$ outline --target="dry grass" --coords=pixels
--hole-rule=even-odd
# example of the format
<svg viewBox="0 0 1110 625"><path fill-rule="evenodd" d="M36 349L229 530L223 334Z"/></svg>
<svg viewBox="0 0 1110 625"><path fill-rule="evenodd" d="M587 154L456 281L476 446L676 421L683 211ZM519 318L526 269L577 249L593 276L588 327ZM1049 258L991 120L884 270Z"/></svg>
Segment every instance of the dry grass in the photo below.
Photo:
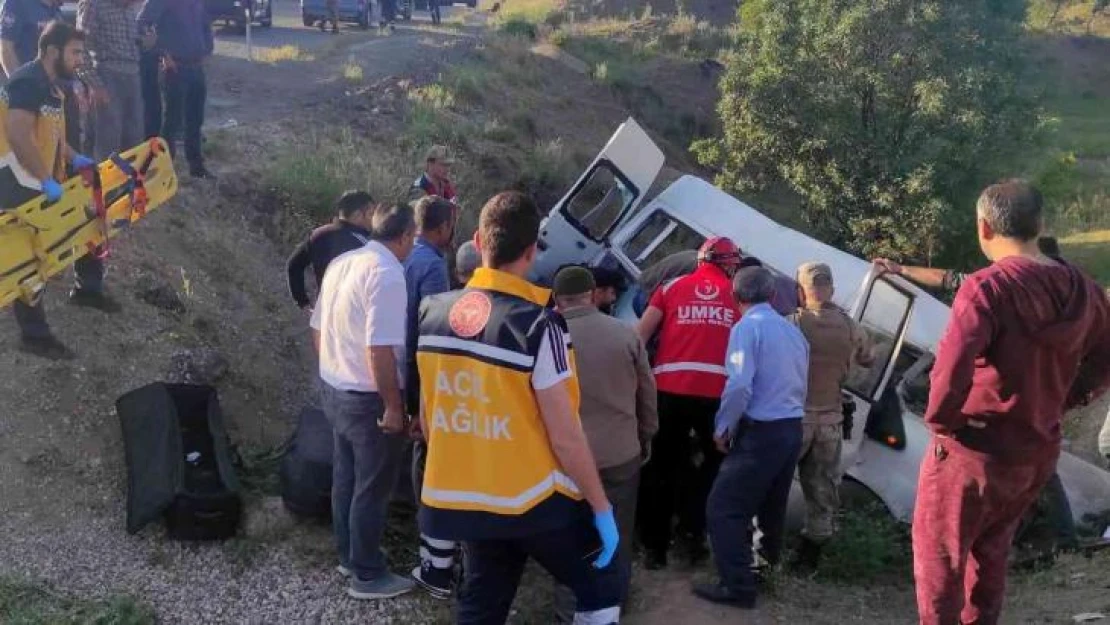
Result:
<svg viewBox="0 0 1110 625"><path fill-rule="evenodd" d="M1104 285L1110 287L1110 229L1101 229L1071 235L1060 240L1061 250L1065 257L1082 266Z"/></svg>
<svg viewBox="0 0 1110 625"><path fill-rule="evenodd" d="M1054 0L1035 0L1029 4L1028 24L1031 29L1043 32L1065 33L1075 35L1090 35L1102 37L1110 37L1110 9L1104 9L1098 13L1094 12L1096 0L1068 0L1061 2ZM1058 3L1061 10L1055 12Z"/></svg>
<svg viewBox="0 0 1110 625"><path fill-rule="evenodd" d="M496 15L495 24L502 24L514 21L522 21L534 24L541 24L548 23L552 20L560 20L556 16L564 11L569 4L564 0L501 0L499 9ZM483 0L480 4L480 9L488 11L497 0Z"/></svg>
<svg viewBox="0 0 1110 625"><path fill-rule="evenodd" d="M343 67L343 71L342 72L344 79L350 82L362 82L364 75L363 67L352 61L348 61Z"/></svg>
<svg viewBox="0 0 1110 625"><path fill-rule="evenodd" d="M293 45L284 45L276 48L260 48L255 52L256 60L265 63L274 64L284 62L309 62L314 60L314 56L307 52L299 46Z"/></svg>

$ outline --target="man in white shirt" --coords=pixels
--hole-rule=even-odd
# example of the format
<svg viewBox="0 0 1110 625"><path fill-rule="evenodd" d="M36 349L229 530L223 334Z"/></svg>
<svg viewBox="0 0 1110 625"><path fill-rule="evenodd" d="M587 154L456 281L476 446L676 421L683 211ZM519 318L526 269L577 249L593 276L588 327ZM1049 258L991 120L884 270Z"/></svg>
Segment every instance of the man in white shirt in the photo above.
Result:
<svg viewBox="0 0 1110 625"><path fill-rule="evenodd" d="M402 389L406 329L407 292L402 262L414 247L415 225L412 207L400 205L376 207L371 222L372 241L363 247L340 255L328 267L311 321L319 357L322 407L334 429L335 447L333 462L332 514L339 555L339 572L351 579L347 594L358 599L387 599L403 594L414 588L411 579L390 573L380 546L391 492L401 468L407 425Z"/></svg>

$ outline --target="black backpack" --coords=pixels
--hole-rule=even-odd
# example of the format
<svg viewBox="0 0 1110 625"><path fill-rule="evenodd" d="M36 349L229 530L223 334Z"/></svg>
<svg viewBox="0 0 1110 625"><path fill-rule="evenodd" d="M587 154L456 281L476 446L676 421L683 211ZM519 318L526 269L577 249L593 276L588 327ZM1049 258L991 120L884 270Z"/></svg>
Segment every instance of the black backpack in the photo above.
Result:
<svg viewBox="0 0 1110 625"><path fill-rule="evenodd" d="M296 429L287 444L280 466L280 477L282 497L286 509L296 516L324 520L331 519L332 456L334 444L333 429L322 411L309 405L301 411Z"/></svg>

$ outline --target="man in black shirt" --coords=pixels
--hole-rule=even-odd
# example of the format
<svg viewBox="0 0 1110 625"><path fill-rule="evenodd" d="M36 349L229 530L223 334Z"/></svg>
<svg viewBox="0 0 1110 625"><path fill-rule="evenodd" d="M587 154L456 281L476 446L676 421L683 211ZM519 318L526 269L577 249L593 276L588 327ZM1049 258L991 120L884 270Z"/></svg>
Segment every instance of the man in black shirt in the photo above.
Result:
<svg viewBox="0 0 1110 625"><path fill-rule="evenodd" d="M75 169L94 165L91 160L77 153L66 140L66 117L62 84L74 79L84 57L84 34L64 22L52 21L46 25L40 38L38 57L12 73L7 84L0 93L0 210L13 209L41 194L51 201L60 200L67 167ZM40 292L32 306L18 300L12 307L21 332L20 350L52 359L70 358L72 354L53 334L47 322ZM103 266L99 258L90 253L75 262L76 284L70 295L71 302L109 312L117 312L119 305L104 295L102 288Z"/></svg>
<svg viewBox="0 0 1110 625"><path fill-rule="evenodd" d="M373 200L369 193L361 191L348 191L341 196L336 205L337 216L331 223L315 229L308 238L296 248L287 263L288 283L291 296L300 308L311 311L314 302L307 295L304 277L305 270L311 265L315 276L318 290L323 281L325 270L332 260L346 252L364 246L371 237L369 226L373 212Z"/></svg>

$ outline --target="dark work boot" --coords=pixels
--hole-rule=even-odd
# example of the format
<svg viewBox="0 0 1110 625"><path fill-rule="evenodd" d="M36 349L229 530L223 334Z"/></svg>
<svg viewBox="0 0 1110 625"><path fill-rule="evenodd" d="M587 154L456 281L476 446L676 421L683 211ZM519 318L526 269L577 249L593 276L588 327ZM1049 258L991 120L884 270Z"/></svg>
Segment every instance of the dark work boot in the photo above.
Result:
<svg viewBox="0 0 1110 625"><path fill-rule="evenodd" d="M84 307L96 309L108 314L119 313L122 309L119 303L102 292L91 292L78 289L72 289L69 294L69 302L74 305Z"/></svg>
<svg viewBox="0 0 1110 625"><path fill-rule="evenodd" d="M714 603L731 606L743 609L754 609L756 604L756 594L754 590L745 592L732 590L720 584L695 584L692 588L693 594L701 598Z"/></svg>
<svg viewBox="0 0 1110 625"><path fill-rule="evenodd" d="M51 360L71 360L74 356L73 352L52 335L37 337L32 337L24 335L21 339L19 346L19 350L28 354Z"/></svg>
<svg viewBox="0 0 1110 625"><path fill-rule="evenodd" d="M809 574L816 572L819 564L822 549L823 545L807 538L803 537L791 565L792 569L800 573Z"/></svg>
<svg viewBox="0 0 1110 625"><path fill-rule="evenodd" d="M216 176L202 164L200 165L194 165L190 166L190 176L196 179L211 180L216 180Z"/></svg>

